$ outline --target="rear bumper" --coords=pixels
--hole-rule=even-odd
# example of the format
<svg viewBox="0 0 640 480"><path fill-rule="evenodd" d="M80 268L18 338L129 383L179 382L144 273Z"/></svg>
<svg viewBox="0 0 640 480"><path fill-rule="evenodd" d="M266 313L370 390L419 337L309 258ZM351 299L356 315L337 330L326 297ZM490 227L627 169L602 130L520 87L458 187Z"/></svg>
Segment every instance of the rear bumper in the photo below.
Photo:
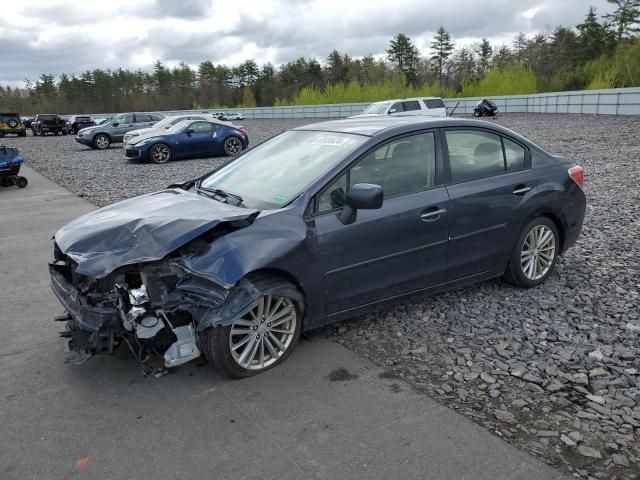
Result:
<svg viewBox="0 0 640 480"><path fill-rule="evenodd" d="M586 209L586 197L583 190L575 184L575 189L570 196L570 200L566 204L562 210L560 215L564 226L564 237L562 253L575 244L580 236L584 220Z"/></svg>

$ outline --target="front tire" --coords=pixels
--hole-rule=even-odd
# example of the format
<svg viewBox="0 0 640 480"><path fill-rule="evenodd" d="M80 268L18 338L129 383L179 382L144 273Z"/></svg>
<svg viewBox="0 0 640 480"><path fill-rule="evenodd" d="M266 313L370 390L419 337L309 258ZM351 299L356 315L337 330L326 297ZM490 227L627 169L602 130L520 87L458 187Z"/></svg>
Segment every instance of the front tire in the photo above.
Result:
<svg viewBox="0 0 640 480"><path fill-rule="evenodd" d="M224 143L224 151L227 156L233 156L237 155L242 152L243 147L241 142L239 138L233 136L226 139Z"/></svg>
<svg viewBox="0 0 640 480"><path fill-rule="evenodd" d="M298 342L302 328L302 317L304 310L304 300L297 288L289 282L275 277L256 278L253 284L262 294L252 309L231 325L212 327L205 330L201 338L201 344L204 356L220 373L232 378L244 378L261 373L280 364L291 354Z"/></svg>
<svg viewBox="0 0 640 480"><path fill-rule="evenodd" d="M103 134L97 134L93 141L93 145L96 149L101 150L107 149L110 146L111 140L107 135Z"/></svg>
<svg viewBox="0 0 640 480"><path fill-rule="evenodd" d="M511 254L504 276L505 280L514 285L525 288L532 288L542 283L550 276L557 261L560 251L560 239L557 227L552 220L547 217L539 217L530 221L524 228Z"/></svg>
<svg viewBox="0 0 640 480"><path fill-rule="evenodd" d="M170 161L172 157L172 152L169 146L163 143L159 143L152 146L149 150L148 156L150 161L157 164L162 164L166 163Z"/></svg>

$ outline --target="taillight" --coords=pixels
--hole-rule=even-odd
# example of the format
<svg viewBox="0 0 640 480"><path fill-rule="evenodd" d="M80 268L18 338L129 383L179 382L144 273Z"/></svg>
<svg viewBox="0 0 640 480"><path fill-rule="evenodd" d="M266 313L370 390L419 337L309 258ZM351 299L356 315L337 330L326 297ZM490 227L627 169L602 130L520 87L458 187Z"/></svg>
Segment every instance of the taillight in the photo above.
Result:
<svg viewBox="0 0 640 480"><path fill-rule="evenodd" d="M44 126L44 121L40 121L39 124L39 126L42 126L40 127Z"/></svg>
<svg viewBox="0 0 640 480"><path fill-rule="evenodd" d="M242 129L238 129L245 137L249 135L248 134L246 130Z"/></svg>
<svg viewBox="0 0 640 480"><path fill-rule="evenodd" d="M584 168L578 165L576 165L568 170L568 173L571 178L582 188L584 188Z"/></svg>

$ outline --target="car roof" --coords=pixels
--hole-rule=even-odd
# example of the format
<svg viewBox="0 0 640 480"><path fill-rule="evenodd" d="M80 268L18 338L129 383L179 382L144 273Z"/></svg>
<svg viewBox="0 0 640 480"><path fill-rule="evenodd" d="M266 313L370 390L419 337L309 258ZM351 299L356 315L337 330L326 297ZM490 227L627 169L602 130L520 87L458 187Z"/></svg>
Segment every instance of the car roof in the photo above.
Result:
<svg viewBox="0 0 640 480"><path fill-rule="evenodd" d="M467 120L448 117L406 116L382 116L376 117L349 118L329 121L306 125L295 128L294 130L307 130L324 131L338 133L349 133L369 136L373 136L387 130L397 128L409 126L416 127L432 128L444 126L465 125L489 125L493 126L494 124L477 120Z"/></svg>
<svg viewBox="0 0 640 480"><path fill-rule="evenodd" d="M497 133L507 135L533 148L544 151L532 141L509 129L491 122L482 120L449 117L407 116L376 116L333 120L301 126L293 129L295 131L313 131L355 134L371 137L382 136L390 137L397 134L402 134L429 128L456 127L482 128L492 130Z"/></svg>

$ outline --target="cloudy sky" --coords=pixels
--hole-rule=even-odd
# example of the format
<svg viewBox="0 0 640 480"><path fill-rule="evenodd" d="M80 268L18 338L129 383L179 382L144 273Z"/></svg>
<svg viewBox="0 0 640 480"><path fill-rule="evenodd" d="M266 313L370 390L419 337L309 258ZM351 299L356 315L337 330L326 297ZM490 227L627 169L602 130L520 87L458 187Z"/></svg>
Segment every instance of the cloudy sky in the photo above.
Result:
<svg viewBox="0 0 640 480"><path fill-rule="evenodd" d="M22 85L25 78L35 79L42 73L80 73L88 69L121 67L150 69L157 58L171 66L181 61L194 65L205 59L233 66L251 57L260 64L268 62L279 64L303 56L324 59L333 48L356 57L368 54L383 55L391 37L399 32L407 33L426 56L429 52L429 42L438 26L442 25L452 34L457 45L471 44L486 36L495 44L509 43L519 31L530 34L551 29L557 25L573 26L583 19L589 5L596 6L600 15L612 9L604 0L287 0L101 0L86 0L82 2L50 0L40 3L0 0L2 11L0 15L0 84Z"/></svg>

